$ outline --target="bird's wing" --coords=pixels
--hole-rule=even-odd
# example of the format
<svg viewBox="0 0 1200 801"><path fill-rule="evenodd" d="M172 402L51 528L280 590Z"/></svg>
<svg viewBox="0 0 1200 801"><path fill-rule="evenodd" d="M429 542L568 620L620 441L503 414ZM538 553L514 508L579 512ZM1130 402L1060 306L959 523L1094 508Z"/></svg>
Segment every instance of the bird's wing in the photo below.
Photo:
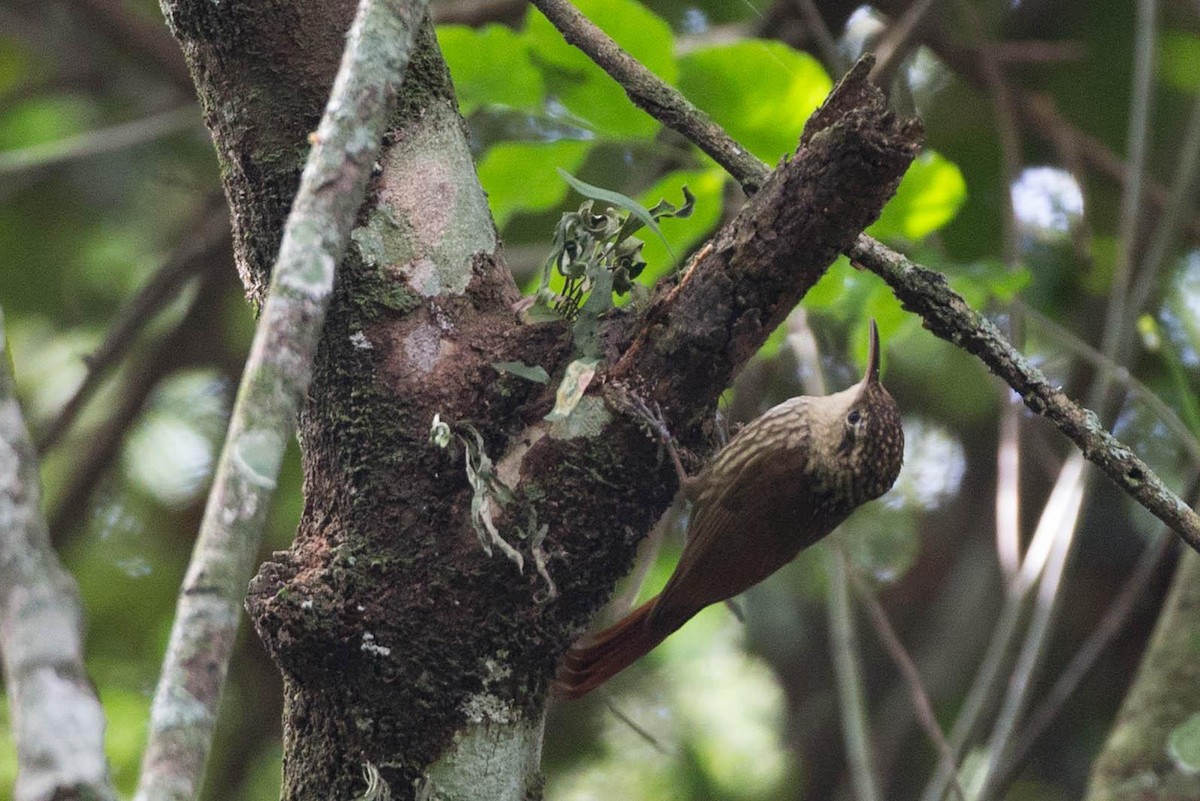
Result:
<svg viewBox="0 0 1200 801"><path fill-rule="evenodd" d="M687 541L676 569L663 591L655 614L689 617L703 607L741 593L791 560L802 547L827 532L813 532L815 508L799 467L802 454L778 452L754 455L736 474L735 480L704 487L694 506Z"/></svg>

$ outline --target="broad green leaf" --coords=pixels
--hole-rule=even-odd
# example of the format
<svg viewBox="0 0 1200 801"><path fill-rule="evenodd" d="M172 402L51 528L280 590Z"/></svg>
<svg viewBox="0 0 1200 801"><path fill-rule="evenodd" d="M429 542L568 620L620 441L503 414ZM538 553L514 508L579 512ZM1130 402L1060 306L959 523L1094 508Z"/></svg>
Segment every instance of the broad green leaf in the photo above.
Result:
<svg viewBox="0 0 1200 801"><path fill-rule="evenodd" d="M805 122L830 92L832 83L820 64L810 56L773 41L749 40L732 44L695 50L680 60L680 87L690 100L714 118L729 134L761 159L773 164L782 156L795 150Z"/></svg>
<svg viewBox="0 0 1200 801"><path fill-rule="evenodd" d="M455 25L437 26L438 42L451 73L462 113L469 114L481 106L495 105L526 109L538 109L546 97L541 73L531 61L525 36L497 23L479 28Z"/></svg>
<svg viewBox="0 0 1200 801"><path fill-rule="evenodd" d="M1162 34L1159 47L1158 71L1161 80L1176 89L1190 93L1200 89L1200 71L1197 67L1200 63L1200 36L1194 33L1179 31L1167 31Z"/></svg>
<svg viewBox="0 0 1200 801"><path fill-rule="evenodd" d="M954 218L966 197L966 185L959 167L933 151L924 151L912 164L901 182L896 194L886 206L877 222L867 230L876 238L917 240L937 230Z"/></svg>
<svg viewBox="0 0 1200 801"><path fill-rule="evenodd" d="M873 278L851 267L846 257L843 255L838 257L818 282L805 296L802 301L806 308L812 312L827 315L842 321L847 320L857 309L861 309L873 287Z"/></svg>
<svg viewBox="0 0 1200 801"><path fill-rule="evenodd" d="M538 12L531 7L526 16L525 34L534 63L541 66L548 90L569 111L600 133L617 138L649 138L658 131L658 123L632 104L622 89L578 49L566 43L559 32ZM674 42L669 26L642 5L631 0L578 0L575 4L582 13L601 28L646 67L668 83L676 82L678 69L674 56Z"/></svg>
<svg viewBox="0 0 1200 801"><path fill-rule="evenodd" d="M591 146L590 142L564 140L551 143L527 143L523 142L501 143L490 148L479 165L479 178L489 197L489 202L498 227L502 228L518 211L540 211L554 207L566 196L568 187L556 173L556 167L575 171L583 161Z"/></svg>
<svg viewBox="0 0 1200 801"><path fill-rule="evenodd" d="M682 258L717 227L721 215L726 177L723 171L716 167L702 170L681 170L666 174L639 196L645 205L651 205L664 198L677 203L682 196L682 187L686 185L695 197L695 205L692 215L686 218L672 218L659 223L667 244L655 238L648 238L641 252L648 265L638 278L638 283L650 286L679 266L671 256L672 252Z"/></svg>

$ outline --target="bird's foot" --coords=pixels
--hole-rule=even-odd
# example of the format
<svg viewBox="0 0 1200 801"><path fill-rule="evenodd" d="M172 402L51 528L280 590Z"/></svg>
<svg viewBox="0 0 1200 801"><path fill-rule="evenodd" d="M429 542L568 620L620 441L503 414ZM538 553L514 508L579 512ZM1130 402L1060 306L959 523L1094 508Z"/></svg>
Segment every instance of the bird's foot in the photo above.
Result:
<svg viewBox="0 0 1200 801"><path fill-rule="evenodd" d="M692 482L683 465L677 446L663 415L661 407L656 401L649 403L637 394L627 390L621 390L610 394L610 399L619 410L641 422L658 438L667 451L675 468L681 488L687 488Z"/></svg>

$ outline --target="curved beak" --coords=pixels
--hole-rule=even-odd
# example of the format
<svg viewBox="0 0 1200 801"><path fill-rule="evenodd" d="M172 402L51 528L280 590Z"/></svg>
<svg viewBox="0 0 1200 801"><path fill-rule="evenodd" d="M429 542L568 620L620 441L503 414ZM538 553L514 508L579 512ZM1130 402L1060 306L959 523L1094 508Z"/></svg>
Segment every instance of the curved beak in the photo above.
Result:
<svg viewBox="0 0 1200 801"><path fill-rule="evenodd" d="M864 385L879 382L880 362L880 342L878 329L875 321L872 317L869 322L869 346L867 364L863 380Z"/></svg>

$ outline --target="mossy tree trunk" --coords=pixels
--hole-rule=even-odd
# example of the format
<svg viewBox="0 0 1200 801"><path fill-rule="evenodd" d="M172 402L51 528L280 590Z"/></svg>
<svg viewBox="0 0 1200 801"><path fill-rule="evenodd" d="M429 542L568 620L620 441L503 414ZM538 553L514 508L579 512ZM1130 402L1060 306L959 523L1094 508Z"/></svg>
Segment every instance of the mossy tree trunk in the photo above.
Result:
<svg viewBox="0 0 1200 801"><path fill-rule="evenodd" d="M306 503L294 546L264 565L248 592L250 617L285 678L284 797L296 801L347 800L364 791L363 768L371 764L399 799L428 789L438 798L537 798L542 717L554 664L630 565L637 543L674 495L674 475L642 428L604 405L603 392L619 387L660 404L672 429L699 450L712 406L733 375L841 251L876 217L915 153L920 126L895 118L858 69L810 124L799 149L669 291L663 290L643 318L613 316L602 335L609 358L580 407L588 426L547 424L555 387L572 355L570 333L562 323L523 325L512 308L519 294L498 250L498 238L471 161L466 131L429 24L421 32L349 254L341 266L300 427ZM328 92L354 8L350 1L163 0L169 23L184 49L214 138L234 221L239 268L250 299L261 300L306 150ZM486 555L470 523L472 499L461 452L431 447L428 433L435 418L473 425L516 499L497 515L498 530L526 557L524 570L501 554ZM550 598L526 538L534 518L549 531L542 547L559 595ZM493 363L514 361L543 366L552 377L548 387L494 369Z"/></svg>

